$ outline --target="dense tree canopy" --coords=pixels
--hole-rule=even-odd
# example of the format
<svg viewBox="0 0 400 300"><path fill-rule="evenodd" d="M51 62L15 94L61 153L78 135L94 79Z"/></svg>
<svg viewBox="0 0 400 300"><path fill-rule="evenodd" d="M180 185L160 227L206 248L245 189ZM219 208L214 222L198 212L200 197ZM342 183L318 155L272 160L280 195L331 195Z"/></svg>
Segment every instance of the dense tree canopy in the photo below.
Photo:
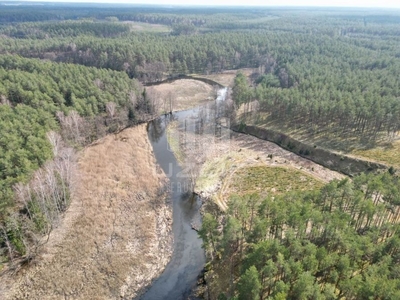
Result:
<svg viewBox="0 0 400 300"><path fill-rule="evenodd" d="M213 289L212 299L220 293L232 299L236 296L240 299L345 299L365 299L369 298L396 299L400 296L400 279L398 275L399 253L398 249L399 241L398 222L400 217L399 178L387 174L360 176L351 181L347 179L331 182L318 191L306 193L302 192L292 193L272 198L260 199L256 194L232 198L227 213L224 217L223 228L219 230L216 216L206 213L200 233L206 248L213 258L210 272L218 277L220 272L231 272L232 279L229 286L223 286Z"/></svg>
<svg viewBox="0 0 400 300"><path fill-rule="evenodd" d="M10 55L0 55L0 225L1 229L0 240L1 248L8 248L9 257L27 254L27 248L32 239L25 236L32 228L22 226L33 222L40 233L55 220L55 215L61 213L67 206L67 188L69 179L67 158L72 155L66 150L62 153L57 153L60 142L53 131L61 131L66 142L77 148L101 136L105 121L111 129L129 122L128 109L132 110L134 115L140 115L138 104L142 90L136 81L128 78L126 73L69 64L60 64ZM29 181L36 170L46 165L46 173L42 174L44 182L36 180L35 185L23 187ZM54 164L47 163L51 159L56 160ZM137 121L141 118L130 117ZM15 214L19 210L21 215Z"/></svg>

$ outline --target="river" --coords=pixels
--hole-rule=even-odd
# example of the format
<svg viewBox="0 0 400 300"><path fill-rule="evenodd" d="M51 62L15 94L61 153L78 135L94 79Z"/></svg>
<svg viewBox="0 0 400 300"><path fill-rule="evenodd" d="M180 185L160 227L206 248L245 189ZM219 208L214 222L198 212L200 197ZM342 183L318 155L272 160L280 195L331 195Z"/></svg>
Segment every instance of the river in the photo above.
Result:
<svg viewBox="0 0 400 300"><path fill-rule="evenodd" d="M140 300L167 300L196 299L191 293L196 286L198 277L204 267L205 261L205 255L202 246L202 242L196 231L192 229L192 224L200 225L201 219L199 209L201 205L201 200L196 197L192 197L190 185L190 178L184 175L182 168L178 163L173 153L168 144L166 127L170 121L178 121L180 126L191 132L197 132L200 123L213 121L208 118L204 120L204 108L208 109L206 116L216 115L208 113L215 110L215 103L224 100L227 89L221 89L215 102L206 106L163 116L149 123L148 128L149 139L150 139L157 162L170 180L170 197L173 209L173 225L172 229L174 240L173 253L171 259L166 268L159 278L155 280L147 292L140 297ZM201 113L202 119L198 119Z"/></svg>

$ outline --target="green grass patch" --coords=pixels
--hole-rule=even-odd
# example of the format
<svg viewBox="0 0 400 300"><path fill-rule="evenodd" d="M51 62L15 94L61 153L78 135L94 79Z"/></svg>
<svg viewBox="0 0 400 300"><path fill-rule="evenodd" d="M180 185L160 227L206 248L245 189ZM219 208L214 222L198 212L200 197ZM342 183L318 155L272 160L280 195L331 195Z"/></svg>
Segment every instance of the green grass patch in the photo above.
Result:
<svg viewBox="0 0 400 300"><path fill-rule="evenodd" d="M231 170L232 166L242 159L240 153L230 152L230 153L214 159L209 160L205 163L201 170L200 175L196 183L197 190L208 190L217 184L221 182L221 181L227 174Z"/></svg>
<svg viewBox="0 0 400 300"><path fill-rule="evenodd" d="M362 157L376 161L386 163L390 165L400 166L400 141L396 141L396 142L388 146L384 147L380 147L364 150L355 150L351 153L354 155Z"/></svg>
<svg viewBox="0 0 400 300"><path fill-rule="evenodd" d="M316 145L318 147L346 153L352 153L355 149L376 147L376 145L381 145L388 142L388 138L386 134L381 132L376 139L365 137L367 136L361 137L359 133L354 131L344 131L332 123L324 126L320 126L304 123L305 120L293 118L290 123L286 120L280 120L272 119L269 113L265 112L259 112L256 116L242 117L241 119L248 125L253 125L283 133L297 140L309 145Z"/></svg>
<svg viewBox="0 0 400 300"><path fill-rule="evenodd" d="M254 166L252 167L246 167L241 169L236 172L231 181L229 190L233 193L240 194L256 193L261 194L271 193L276 194L280 194L292 191L304 191L322 188L323 183L313 177L293 168L272 167L264 166Z"/></svg>
<svg viewBox="0 0 400 300"><path fill-rule="evenodd" d="M170 148L174 154L178 162L182 165L185 161L185 157L184 153L181 148L180 143L179 135L179 131L178 127L179 125L178 121L174 121L170 123L169 122L167 129L167 140Z"/></svg>

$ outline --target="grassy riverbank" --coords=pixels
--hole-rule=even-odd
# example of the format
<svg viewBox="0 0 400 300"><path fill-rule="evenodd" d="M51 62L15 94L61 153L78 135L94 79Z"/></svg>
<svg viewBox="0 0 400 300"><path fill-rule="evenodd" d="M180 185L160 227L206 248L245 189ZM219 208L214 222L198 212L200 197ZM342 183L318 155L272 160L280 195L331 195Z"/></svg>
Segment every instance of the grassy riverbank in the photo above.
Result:
<svg viewBox="0 0 400 300"><path fill-rule="evenodd" d="M85 149L80 155L78 175L75 180L79 181L78 187L72 197L72 202L61 225L52 233L41 257L32 262L31 267L21 271L17 277L8 278L8 291L2 294L2 299L59 299L63 298L84 299L131 299L154 278L160 274L169 260L172 251L170 230L172 222L171 207L166 204L163 189L166 178L162 171L158 171L147 135L146 126L142 125L104 138Z"/></svg>
<svg viewBox="0 0 400 300"><path fill-rule="evenodd" d="M212 199L222 210L226 209L230 196L237 193L250 193L255 192L261 195L265 195L269 193L277 193L290 190L306 190L320 187L324 183L328 182L333 179L340 179L345 176L321 166L269 142L244 134L229 132L230 137L218 138L212 137L206 134L190 138L190 134L186 133L190 140L196 140L198 145L208 145L204 147L199 147L200 153L185 153L185 147L180 147L178 140L179 129L174 122L167 129L171 148L180 161L184 163L184 157L196 157L197 165L195 192L206 198Z"/></svg>

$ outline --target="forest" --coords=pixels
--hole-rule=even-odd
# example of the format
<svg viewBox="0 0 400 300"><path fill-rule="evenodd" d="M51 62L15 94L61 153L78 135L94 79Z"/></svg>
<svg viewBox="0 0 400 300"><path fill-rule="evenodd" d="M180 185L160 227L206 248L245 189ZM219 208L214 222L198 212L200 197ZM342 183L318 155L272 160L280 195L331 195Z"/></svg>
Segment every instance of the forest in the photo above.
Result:
<svg viewBox="0 0 400 300"><path fill-rule="evenodd" d="M326 135L327 139L372 146L382 141L391 142L397 138L400 127L400 11L375 11L367 9L346 9L246 8L205 8L80 4L10 6L0 2L0 267L7 262L29 261L36 255L43 237L50 233L68 207L71 188L71 173L76 162L76 152L102 136L150 119L156 115L155 100L144 84L180 75L208 75L230 70L239 70L231 91L237 113L234 122L262 126L275 126L289 130L302 130L311 135ZM223 270L231 277L224 279L210 279L210 288L216 299L400 299L398 232L400 190L396 169L392 166L389 173L364 175L331 183L313 192L291 193L263 199L256 195L234 196L225 215L206 213L201 233L209 262L209 279ZM252 70L250 78L240 72L244 68Z"/></svg>
<svg viewBox="0 0 400 300"><path fill-rule="evenodd" d="M261 198L255 194L231 197L228 210L221 225L220 216L214 213L205 213L200 234L203 239L205 248L212 260L208 276L211 282L210 295L212 299L396 299L400 296L399 259L399 246L400 238L398 229L399 213L399 179L387 173L379 175L362 175L352 180L332 181L317 191L307 192L293 192L274 197Z"/></svg>

